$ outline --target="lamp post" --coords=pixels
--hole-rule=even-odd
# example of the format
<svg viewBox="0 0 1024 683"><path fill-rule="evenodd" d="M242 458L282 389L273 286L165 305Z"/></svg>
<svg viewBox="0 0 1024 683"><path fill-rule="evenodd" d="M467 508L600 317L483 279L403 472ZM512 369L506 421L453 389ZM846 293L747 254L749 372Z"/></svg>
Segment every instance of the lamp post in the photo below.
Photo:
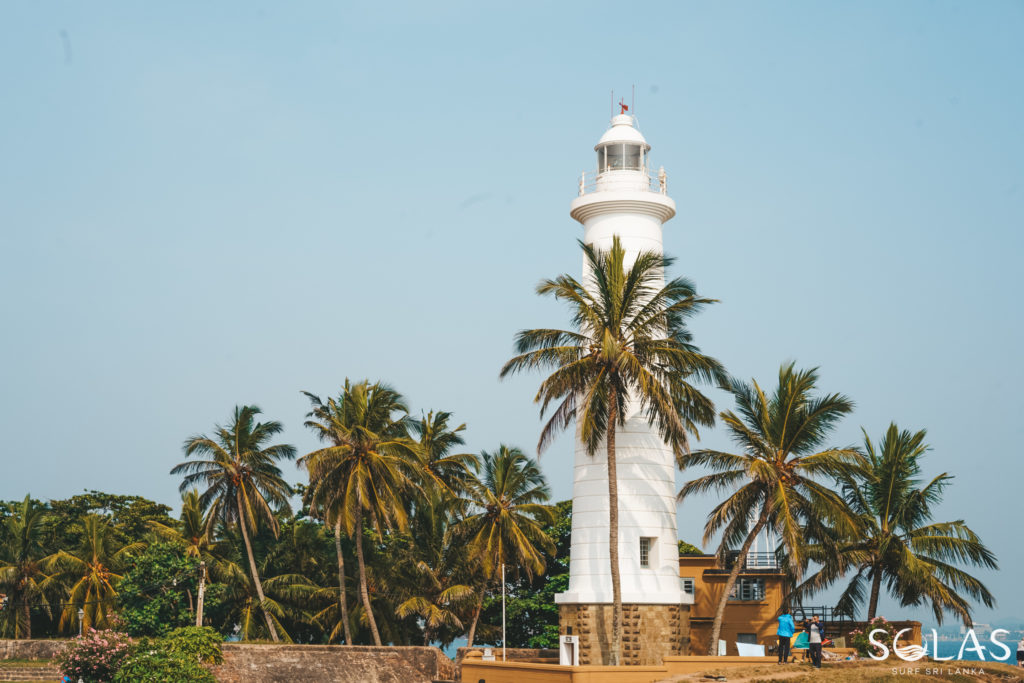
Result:
<svg viewBox="0 0 1024 683"><path fill-rule="evenodd" d="M507 645L506 640L506 610L505 599L506 595L505 578L505 565L501 564L502 574L502 633L503 653L502 662L506 661L506 649Z"/></svg>
<svg viewBox="0 0 1024 683"><path fill-rule="evenodd" d="M82 637L83 627L83 622L85 614L84 609L79 608L78 612L79 624L79 636Z"/></svg>

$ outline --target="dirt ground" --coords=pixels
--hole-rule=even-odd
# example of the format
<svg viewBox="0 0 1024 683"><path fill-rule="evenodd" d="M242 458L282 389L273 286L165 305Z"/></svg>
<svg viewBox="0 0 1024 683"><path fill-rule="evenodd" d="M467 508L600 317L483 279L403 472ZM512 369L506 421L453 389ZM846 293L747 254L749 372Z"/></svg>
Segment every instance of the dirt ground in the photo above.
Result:
<svg viewBox="0 0 1024 683"><path fill-rule="evenodd" d="M883 663L868 661L825 663L821 670L815 670L807 664L769 665L711 670L695 674L681 675L668 679L662 683L725 681L729 683L767 683L771 681L784 681L791 683L898 683L914 681L954 682L958 683L1024 681L1024 669L1002 663L984 662L900 662L901 666L889 666ZM711 676L723 676L719 680Z"/></svg>

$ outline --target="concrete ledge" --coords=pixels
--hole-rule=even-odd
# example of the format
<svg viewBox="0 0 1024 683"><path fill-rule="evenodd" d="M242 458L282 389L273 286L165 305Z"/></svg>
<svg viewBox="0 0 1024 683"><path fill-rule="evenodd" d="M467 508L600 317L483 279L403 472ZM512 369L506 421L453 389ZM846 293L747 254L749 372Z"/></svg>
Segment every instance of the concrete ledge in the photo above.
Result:
<svg viewBox="0 0 1024 683"><path fill-rule="evenodd" d="M774 657L749 657L729 656L721 657L699 656L675 656L665 657L662 666L600 666L594 665L566 666L551 664L482 661L479 650L472 650L462 661L462 683L655 683L673 675L697 673L708 670L774 663L778 659Z"/></svg>

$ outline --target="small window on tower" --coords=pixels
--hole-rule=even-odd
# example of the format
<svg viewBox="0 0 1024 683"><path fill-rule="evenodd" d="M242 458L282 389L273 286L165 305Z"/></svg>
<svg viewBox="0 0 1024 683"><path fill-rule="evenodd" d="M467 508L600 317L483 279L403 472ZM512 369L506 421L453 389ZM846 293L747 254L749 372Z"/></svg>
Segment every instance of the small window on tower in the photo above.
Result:
<svg viewBox="0 0 1024 683"><path fill-rule="evenodd" d="M651 554L655 539L650 537L642 537L639 539L640 543L640 566L644 568L649 568L651 565Z"/></svg>

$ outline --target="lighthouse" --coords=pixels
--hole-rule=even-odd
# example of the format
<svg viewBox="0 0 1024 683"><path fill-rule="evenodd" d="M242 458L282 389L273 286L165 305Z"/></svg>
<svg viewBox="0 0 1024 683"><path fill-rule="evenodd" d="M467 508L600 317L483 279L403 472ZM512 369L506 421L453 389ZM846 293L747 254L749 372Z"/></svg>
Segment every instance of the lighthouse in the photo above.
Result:
<svg viewBox="0 0 1024 683"><path fill-rule="evenodd" d="M624 424L616 431L616 456L618 472L619 565L623 610L623 664L660 665L664 656L688 653L690 594L683 592L679 575L676 514L675 459L671 448L662 441L655 426L650 426L637 401L630 401ZM572 202L569 214L583 226L583 242L609 251L616 236L626 253L627 266L643 251L663 252L663 224L675 215L675 203L667 194L667 177L663 169L652 169L649 154L651 148L624 106L595 146L597 170L580 176L578 195ZM612 634L612 585L610 569L607 458L603 446L590 455L577 434L575 449L569 586L554 598L559 607L561 635L577 636L580 664L607 664Z"/></svg>

